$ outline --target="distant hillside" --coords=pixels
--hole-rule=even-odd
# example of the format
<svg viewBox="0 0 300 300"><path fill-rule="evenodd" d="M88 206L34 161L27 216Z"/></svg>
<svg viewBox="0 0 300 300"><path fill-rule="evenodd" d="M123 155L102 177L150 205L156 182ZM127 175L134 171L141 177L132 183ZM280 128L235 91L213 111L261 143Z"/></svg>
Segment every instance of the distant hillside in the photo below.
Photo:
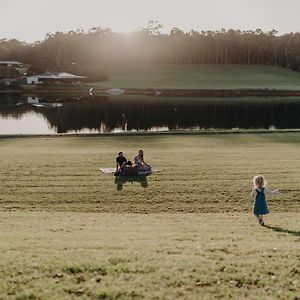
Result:
<svg viewBox="0 0 300 300"><path fill-rule="evenodd" d="M108 75L109 80L98 84L99 86L104 87L137 88L201 88L205 89L228 88L268 88L300 90L300 73L279 67L269 66L225 65L170 65L164 66L148 65L146 66L127 66L103 67L103 71Z"/></svg>

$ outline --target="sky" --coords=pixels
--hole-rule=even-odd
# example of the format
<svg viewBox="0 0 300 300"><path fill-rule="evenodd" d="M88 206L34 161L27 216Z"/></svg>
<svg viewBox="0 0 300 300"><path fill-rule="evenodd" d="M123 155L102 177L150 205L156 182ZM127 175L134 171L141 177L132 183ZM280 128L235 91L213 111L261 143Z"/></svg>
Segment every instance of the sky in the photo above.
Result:
<svg viewBox="0 0 300 300"><path fill-rule="evenodd" d="M79 28L88 29L94 27L108 27L117 32L130 32L145 27L150 20L156 20L163 25L162 32L168 32L174 27L178 27L185 31L196 30L238 29L242 30L255 29L259 28L265 31L276 29L281 34L293 31L300 31L300 0L150 0L83 0L0 0L0 38L14 38L28 42L32 42L43 39L46 33L53 33L57 31L67 31Z"/></svg>

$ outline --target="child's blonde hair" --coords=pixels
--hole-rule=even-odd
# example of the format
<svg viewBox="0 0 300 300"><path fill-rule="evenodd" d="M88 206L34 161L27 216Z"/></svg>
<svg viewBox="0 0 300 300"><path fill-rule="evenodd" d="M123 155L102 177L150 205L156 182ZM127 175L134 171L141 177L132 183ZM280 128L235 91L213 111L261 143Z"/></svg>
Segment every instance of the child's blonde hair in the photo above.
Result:
<svg viewBox="0 0 300 300"><path fill-rule="evenodd" d="M257 175L259 176L256 176L253 178L253 182L254 188L261 188L265 187L266 183L265 178L261 175Z"/></svg>

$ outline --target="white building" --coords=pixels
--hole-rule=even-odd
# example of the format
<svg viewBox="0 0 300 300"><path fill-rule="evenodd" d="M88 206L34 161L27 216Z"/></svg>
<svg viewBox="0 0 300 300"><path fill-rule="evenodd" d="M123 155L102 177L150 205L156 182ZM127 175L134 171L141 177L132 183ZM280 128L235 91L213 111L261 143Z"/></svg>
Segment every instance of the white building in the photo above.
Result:
<svg viewBox="0 0 300 300"><path fill-rule="evenodd" d="M0 61L0 66L11 67L21 68L23 67L23 63L21 63L17 61Z"/></svg>
<svg viewBox="0 0 300 300"><path fill-rule="evenodd" d="M39 84L40 82L39 83L39 78L35 76L28 76L30 77L26 77L26 83L29 84Z"/></svg>
<svg viewBox="0 0 300 300"><path fill-rule="evenodd" d="M40 99L39 97L33 96L28 96L27 99L28 104L38 104Z"/></svg>
<svg viewBox="0 0 300 300"><path fill-rule="evenodd" d="M26 77L26 80L27 84L39 84L43 82L60 82L58 81L65 82L74 82L83 80L88 78L85 76L79 76L64 72L54 73L48 72L44 74L35 75Z"/></svg>

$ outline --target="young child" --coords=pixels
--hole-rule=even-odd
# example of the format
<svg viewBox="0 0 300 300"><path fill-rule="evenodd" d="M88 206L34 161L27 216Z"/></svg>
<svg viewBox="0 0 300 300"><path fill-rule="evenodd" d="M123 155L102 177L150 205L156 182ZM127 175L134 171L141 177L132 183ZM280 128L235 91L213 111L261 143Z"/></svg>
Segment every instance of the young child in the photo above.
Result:
<svg viewBox="0 0 300 300"><path fill-rule="evenodd" d="M279 193L279 189L274 190L272 191L266 188L266 182L263 176L259 175L253 178L253 185L254 187L252 193L252 197L255 199L253 212L255 216L258 220L261 225L264 225L263 215L265 215L269 213L268 205L267 204L265 194L271 195L275 195Z"/></svg>

